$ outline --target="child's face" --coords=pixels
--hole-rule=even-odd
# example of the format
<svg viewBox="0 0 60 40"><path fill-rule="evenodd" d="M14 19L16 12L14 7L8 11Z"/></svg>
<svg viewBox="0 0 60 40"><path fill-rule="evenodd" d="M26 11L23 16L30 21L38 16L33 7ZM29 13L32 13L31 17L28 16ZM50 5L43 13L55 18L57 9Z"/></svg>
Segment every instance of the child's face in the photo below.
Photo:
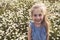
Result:
<svg viewBox="0 0 60 40"><path fill-rule="evenodd" d="M39 9L35 9L32 15L32 18L35 23L41 23L42 21L44 16L42 11Z"/></svg>

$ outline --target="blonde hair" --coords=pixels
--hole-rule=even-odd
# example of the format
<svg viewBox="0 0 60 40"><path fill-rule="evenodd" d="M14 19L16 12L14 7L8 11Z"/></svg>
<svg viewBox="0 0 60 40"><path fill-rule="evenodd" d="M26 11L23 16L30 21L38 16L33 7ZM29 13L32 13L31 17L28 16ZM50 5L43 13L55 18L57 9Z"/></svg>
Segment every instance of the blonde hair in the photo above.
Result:
<svg viewBox="0 0 60 40"><path fill-rule="evenodd" d="M43 12L44 12L44 16L46 12L46 6L42 3L36 3L36 4L32 6L31 10L31 14L33 14L34 10L38 8Z"/></svg>
<svg viewBox="0 0 60 40"><path fill-rule="evenodd" d="M30 12L31 12L31 16L33 14L34 10L40 8L41 11L43 11L44 17L42 22L42 26L43 24L46 28L47 34L49 32L48 29L49 25L49 21L47 17L47 10L46 6L42 3L35 3L37 4L33 5Z"/></svg>

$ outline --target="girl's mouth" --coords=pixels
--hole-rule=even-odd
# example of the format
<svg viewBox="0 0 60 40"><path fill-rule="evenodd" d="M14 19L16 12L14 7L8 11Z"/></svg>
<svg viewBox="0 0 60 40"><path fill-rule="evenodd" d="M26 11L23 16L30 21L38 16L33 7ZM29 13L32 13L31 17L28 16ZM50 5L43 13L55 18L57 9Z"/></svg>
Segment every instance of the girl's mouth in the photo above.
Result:
<svg viewBox="0 0 60 40"><path fill-rule="evenodd" d="M37 20L34 22L41 23L41 20Z"/></svg>
<svg viewBox="0 0 60 40"><path fill-rule="evenodd" d="M36 23L41 23L42 21L42 19L38 19L40 20L35 20Z"/></svg>
<svg viewBox="0 0 60 40"><path fill-rule="evenodd" d="M40 19L36 19L38 20L34 20L37 22L43 21Z"/></svg>

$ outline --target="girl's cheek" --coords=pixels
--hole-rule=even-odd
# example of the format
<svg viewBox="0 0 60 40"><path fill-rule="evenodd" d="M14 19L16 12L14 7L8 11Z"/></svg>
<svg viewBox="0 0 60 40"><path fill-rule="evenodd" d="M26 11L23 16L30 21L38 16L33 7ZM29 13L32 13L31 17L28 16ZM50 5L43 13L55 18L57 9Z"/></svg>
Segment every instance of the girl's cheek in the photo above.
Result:
<svg viewBox="0 0 60 40"><path fill-rule="evenodd" d="M32 15L32 19L34 20L35 19Z"/></svg>
<svg viewBox="0 0 60 40"><path fill-rule="evenodd" d="M41 18L43 19L43 15Z"/></svg>
<svg viewBox="0 0 60 40"><path fill-rule="evenodd" d="M43 19L43 16L38 17L41 19Z"/></svg>
<svg viewBox="0 0 60 40"><path fill-rule="evenodd" d="M42 20L44 17L43 15Z"/></svg>

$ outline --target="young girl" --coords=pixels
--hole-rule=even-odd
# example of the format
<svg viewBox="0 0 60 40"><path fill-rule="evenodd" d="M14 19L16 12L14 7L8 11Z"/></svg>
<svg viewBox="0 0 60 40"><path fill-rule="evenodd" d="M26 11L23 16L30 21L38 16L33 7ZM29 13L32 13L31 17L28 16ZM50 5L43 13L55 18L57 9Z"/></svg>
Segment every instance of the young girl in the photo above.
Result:
<svg viewBox="0 0 60 40"><path fill-rule="evenodd" d="M29 25L31 26L29 26L28 35L28 40L49 40L48 31L48 22L46 21L48 21L46 17L46 7L42 2L41 4L37 4L33 5L31 9L31 13L32 21L31 20Z"/></svg>

